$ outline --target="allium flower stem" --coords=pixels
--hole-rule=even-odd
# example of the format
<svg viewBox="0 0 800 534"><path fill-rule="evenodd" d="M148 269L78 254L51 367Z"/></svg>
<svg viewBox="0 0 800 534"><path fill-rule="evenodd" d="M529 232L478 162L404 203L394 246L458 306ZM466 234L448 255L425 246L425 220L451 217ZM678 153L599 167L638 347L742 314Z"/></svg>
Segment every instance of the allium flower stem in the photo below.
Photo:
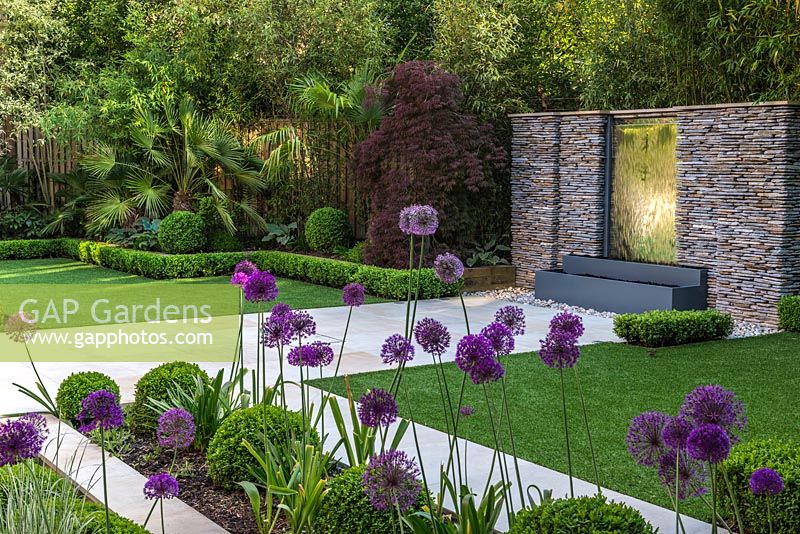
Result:
<svg viewBox="0 0 800 534"><path fill-rule="evenodd" d="M734 516L736 520L737 526L741 532L744 528L744 524L741 515L737 497L730 479L726 468L724 464L720 464L719 468L722 473L734 510Z"/></svg>
<svg viewBox="0 0 800 534"><path fill-rule="evenodd" d="M709 462L709 468L711 481L712 499L712 520L711 524L712 528L712 534L717 534L718 530L717 521L717 483L716 478L715 465L713 462Z"/></svg>
<svg viewBox="0 0 800 534"><path fill-rule="evenodd" d="M409 419L411 422L412 432L416 449L417 459L419 463L421 476L422 476L424 492L427 500L428 509L432 511L434 509L430 491L427 490L428 487L425 469L424 468L423 459L419 443L415 420L413 414L413 409L407 385L403 388L406 399L407 406L409 411Z"/></svg>
<svg viewBox="0 0 800 534"><path fill-rule="evenodd" d="M567 459L570 493L571 498L574 498L574 489L572 471L571 453L569 435L566 400L565 385L563 373L563 367L559 367L562 402L562 409L563 413L565 434L566 454Z"/></svg>
<svg viewBox="0 0 800 534"><path fill-rule="evenodd" d="M676 534L680 534L679 532L680 520L679 505L680 485L680 466L681 452L679 448L676 451L675 478L675 502L676 524Z"/></svg>
<svg viewBox="0 0 800 534"><path fill-rule="evenodd" d="M412 339L413 328L419 299L421 276L421 270L423 266L425 243L425 236L422 236L420 242L419 260L417 269L416 284L413 307L411 318L409 325L409 329L406 336L408 339Z"/></svg>
<svg viewBox="0 0 800 534"><path fill-rule="evenodd" d="M576 365L572 367L574 373L582 409L583 419L589 445L595 479L598 495L602 493L600 482L599 473L597 466L596 455L594 450L593 443L586 406L581 383Z"/></svg>
<svg viewBox="0 0 800 534"><path fill-rule="evenodd" d="M414 263L413 259L414 249L414 236L411 234L409 242L410 243L409 250L409 266L408 268L409 274L407 296L407 301L405 323L404 333L408 334L411 308L412 292L413 287L412 281L413 267Z"/></svg>
<svg viewBox="0 0 800 534"><path fill-rule="evenodd" d="M470 329L470 325L467 310L463 296L463 291L459 287L459 296L461 303L464 316L467 335L471 335Z"/></svg>
<svg viewBox="0 0 800 534"><path fill-rule="evenodd" d="M106 534L111 534L111 528L108 497L108 485L106 467L106 463L104 446L105 440L105 431L102 424L100 425L101 447L101 458L103 482L104 502Z"/></svg>
<svg viewBox="0 0 800 534"><path fill-rule="evenodd" d="M451 439L455 434L450 434L455 422L452 403L447 386L446 378L441 361L441 356L437 365L436 354L431 355L437 378L444 415L448 442L452 443ZM454 481L456 479L455 474L455 466L453 466ZM460 460L458 463L458 471L460 474ZM452 456L453 451L451 446L450 452ZM456 454L458 454L458 449L456 446ZM461 485L459 480L459 486Z"/></svg>
<svg viewBox="0 0 800 534"><path fill-rule="evenodd" d="M441 356L439 353L438 358L438 363L443 379L443 384L448 405L449 412L451 416L453 427L453 443L455 444L456 462L456 466L454 466L454 471L457 466L457 471L459 475L459 486L464 482L460 479L461 469L461 465L460 452L457 446L457 432L456 428L457 422L457 418L460 414L459 409L454 409L447 381ZM461 402L457 406L461 407ZM463 378L466 379L466 373Z"/></svg>
<svg viewBox="0 0 800 534"><path fill-rule="evenodd" d="M520 496L520 505L523 506L525 502L525 497L521 477L519 463L516 451L515 442L512 428L512 424L508 402L506 382L505 374L501 379L502 394L503 408L505 412L511 447L517 483Z"/></svg>
<svg viewBox="0 0 800 534"><path fill-rule="evenodd" d="M242 360L243 351L242 350L242 343L244 320L243 292L240 286L239 291L239 305L238 309L239 315L239 324L233 362L230 370L229 381L231 381L235 375Z"/></svg>
<svg viewBox="0 0 800 534"><path fill-rule="evenodd" d="M769 534L773 534L773 527L772 520L770 502L771 498L772 497L768 496L766 498L766 502L767 514L769 530ZM741 529L741 524L740 527Z"/></svg>
<svg viewBox="0 0 800 534"><path fill-rule="evenodd" d="M338 375L340 366L343 355L344 348L347 336L352 315L353 307L350 305L349 309L345 327L341 345L335 370L334 375L335 379Z"/></svg>
<svg viewBox="0 0 800 534"><path fill-rule="evenodd" d="M487 412L493 437L495 442L495 452L487 481L487 488L491 481L491 477L496 457L497 459L504 495L507 493L508 485L506 474L503 468L503 460L504 454L501 447L497 429L495 424L491 401L488 392L487 384L483 384L484 395L487 406ZM509 525L513 523L513 505L510 498L507 503L506 509ZM486 488L483 493L486 494Z"/></svg>
<svg viewBox="0 0 800 534"><path fill-rule="evenodd" d="M458 428L461 415L460 410L457 410L455 414L453 436L452 440L449 445L451 454L448 457L448 463L446 467L445 472L450 470L453 460L453 455L452 453L454 449L458 450L457 444ZM463 404L463 399L466 385L467 373L463 373L462 380L458 397L458 401L457 405L460 406ZM464 476L466 479L466 473L467 467L466 460L465 458L464 469ZM461 467L459 464L459 476L461 476ZM459 461L458 454L456 455L456 460Z"/></svg>
<svg viewBox="0 0 800 534"><path fill-rule="evenodd" d="M147 524L153 513L157 504L158 504L158 501L154 501L148 514L142 526L144 528L146 528Z"/></svg>

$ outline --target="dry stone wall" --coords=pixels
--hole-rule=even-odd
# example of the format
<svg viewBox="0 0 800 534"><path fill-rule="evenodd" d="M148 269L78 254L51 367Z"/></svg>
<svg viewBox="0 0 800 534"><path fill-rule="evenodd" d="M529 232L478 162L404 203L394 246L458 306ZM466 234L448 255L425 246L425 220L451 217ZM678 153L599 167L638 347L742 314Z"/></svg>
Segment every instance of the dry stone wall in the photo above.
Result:
<svg viewBox="0 0 800 534"><path fill-rule="evenodd" d="M777 324L776 308L779 297L786 294L800 294L800 105L784 102L755 105L738 104L629 112L589 112L512 115L512 259L517 268L517 285L535 288L535 270L558 268L564 254L602 256L605 227L604 199L605 183L606 126L610 119L646 117L673 117L677 123L677 253L679 265L709 268L709 305L731 313L738 319Z"/></svg>

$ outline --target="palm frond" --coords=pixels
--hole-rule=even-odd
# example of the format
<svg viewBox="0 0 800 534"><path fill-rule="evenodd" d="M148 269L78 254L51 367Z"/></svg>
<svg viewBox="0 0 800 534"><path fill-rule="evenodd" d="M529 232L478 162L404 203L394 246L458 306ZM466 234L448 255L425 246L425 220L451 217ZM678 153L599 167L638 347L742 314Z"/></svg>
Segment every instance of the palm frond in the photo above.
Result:
<svg viewBox="0 0 800 534"><path fill-rule="evenodd" d="M80 159L80 164L93 176L99 178L105 178L112 172L118 163L116 149L112 146L103 142L99 142L94 145L92 150Z"/></svg>
<svg viewBox="0 0 800 534"><path fill-rule="evenodd" d="M112 189L100 193L87 209L87 214L90 221L86 228L92 232L102 232L116 226L120 226L134 215L135 211L135 207L133 201L129 198L125 198L120 190Z"/></svg>
<svg viewBox="0 0 800 534"><path fill-rule="evenodd" d="M328 119L336 119L347 109L353 105L347 94L340 94L333 90L325 79L319 75L307 75L296 79L288 86L295 106L300 113L317 118Z"/></svg>
<svg viewBox="0 0 800 534"><path fill-rule="evenodd" d="M170 205L169 201L170 187L166 184L158 183L156 177L150 173L141 170L140 172L132 173L125 182L126 187L132 195L130 199L137 207L143 210L145 215L151 218L161 216L169 210Z"/></svg>

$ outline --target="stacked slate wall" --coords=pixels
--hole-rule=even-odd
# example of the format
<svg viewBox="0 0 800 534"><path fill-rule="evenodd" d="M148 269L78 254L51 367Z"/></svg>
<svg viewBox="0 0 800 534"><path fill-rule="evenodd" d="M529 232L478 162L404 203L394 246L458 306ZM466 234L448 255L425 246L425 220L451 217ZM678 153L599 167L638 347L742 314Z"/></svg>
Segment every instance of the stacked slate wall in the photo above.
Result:
<svg viewBox="0 0 800 534"><path fill-rule="evenodd" d="M541 113L512 116L512 259L517 268L517 285L535 288L535 270L558 268L564 254L602 256L605 227L605 181L606 127L609 120L650 117L668 117L677 120L677 255L679 265L709 268L709 305L732 313L737 319L777 324L776 301L784 294L800 294L800 105L782 102L756 105L740 104L618 112Z"/></svg>

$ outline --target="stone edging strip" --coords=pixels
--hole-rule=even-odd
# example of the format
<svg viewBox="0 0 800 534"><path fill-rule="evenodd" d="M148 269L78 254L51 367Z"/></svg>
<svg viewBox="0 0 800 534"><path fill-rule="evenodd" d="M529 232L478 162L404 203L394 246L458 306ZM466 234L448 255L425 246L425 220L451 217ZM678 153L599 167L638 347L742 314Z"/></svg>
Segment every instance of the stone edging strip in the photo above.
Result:
<svg viewBox="0 0 800 534"><path fill-rule="evenodd" d="M40 457L47 465L74 482L90 499L103 504L103 492L100 447L90 442L87 438L65 423L60 424L60 446L57 447L56 438L59 427L57 418L47 415L46 419L50 433ZM118 514L141 525L145 521L153 502L144 499L143 488L147 479L137 471L117 458L106 456L106 469L109 480L109 508ZM164 501L163 506L166 532L172 534L225 534L227 531L178 498ZM150 519L147 529L154 534L160 534L161 530L159 511L157 508Z"/></svg>

